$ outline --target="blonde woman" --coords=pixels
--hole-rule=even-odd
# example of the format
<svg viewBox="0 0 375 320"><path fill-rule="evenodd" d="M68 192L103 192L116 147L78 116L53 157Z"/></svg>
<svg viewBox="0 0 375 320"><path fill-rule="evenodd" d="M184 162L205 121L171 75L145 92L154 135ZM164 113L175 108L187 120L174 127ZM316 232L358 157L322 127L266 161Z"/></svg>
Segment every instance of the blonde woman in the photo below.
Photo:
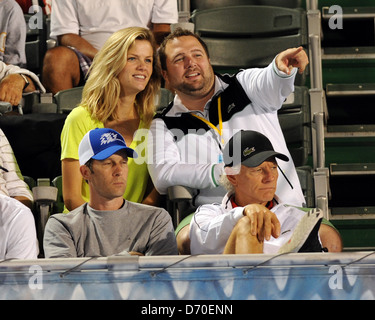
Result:
<svg viewBox="0 0 375 320"><path fill-rule="evenodd" d="M89 200L89 192L87 183L83 180L79 170L78 147L84 135L90 130L96 128L112 128L121 134L130 148L135 149L145 144L145 130L137 129L148 129L155 111L154 102L160 88L160 69L157 56L156 45L152 32L147 29L138 27L132 27L117 31L108 39L96 56L90 69L89 76L83 90L82 102L67 117L61 134L63 191L65 211L70 211ZM128 158L129 173L127 187L125 191L124 198L130 201L154 205L158 205L158 192L154 189L144 160Z"/></svg>

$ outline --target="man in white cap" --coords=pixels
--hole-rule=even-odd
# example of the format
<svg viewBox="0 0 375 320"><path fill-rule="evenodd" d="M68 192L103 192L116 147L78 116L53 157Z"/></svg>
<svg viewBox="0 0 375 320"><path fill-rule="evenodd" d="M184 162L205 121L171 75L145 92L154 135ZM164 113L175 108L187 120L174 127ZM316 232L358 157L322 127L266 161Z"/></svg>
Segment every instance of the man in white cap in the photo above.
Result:
<svg viewBox="0 0 375 320"><path fill-rule="evenodd" d="M221 204L204 205L198 208L190 224L191 254L218 254L265 253L302 252L323 251L318 235L318 232L322 218L322 213L317 209L310 210L288 205L275 195L278 177L278 165L276 158L285 161L290 161L287 156L274 150L272 145L268 138L259 132L248 130L241 130L234 135L225 147L223 154L226 174L222 176L221 182L228 191Z"/></svg>
<svg viewBox="0 0 375 320"><path fill-rule="evenodd" d="M130 202L123 199L123 194L126 187L128 170L127 161L128 157L137 157L136 152L127 146L122 136L114 130L106 128L90 130L83 138L79 146L80 172L89 185L90 191L90 201L86 203L67 214L56 214L51 216L46 224L44 238L45 258L89 257L119 255L170 255L177 254L177 247L170 215L164 209Z"/></svg>

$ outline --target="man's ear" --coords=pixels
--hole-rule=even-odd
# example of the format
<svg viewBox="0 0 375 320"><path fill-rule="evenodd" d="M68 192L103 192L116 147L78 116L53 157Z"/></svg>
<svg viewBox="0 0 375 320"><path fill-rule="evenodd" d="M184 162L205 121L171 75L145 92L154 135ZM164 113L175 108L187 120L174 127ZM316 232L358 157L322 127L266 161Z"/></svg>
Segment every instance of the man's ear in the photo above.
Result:
<svg viewBox="0 0 375 320"><path fill-rule="evenodd" d="M166 70L161 70L161 73L165 81L168 81L168 74Z"/></svg>
<svg viewBox="0 0 375 320"><path fill-rule="evenodd" d="M81 165L80 168L81 176L82 174L83 179L87 181L91 174L91 171L88 166L84 165Z"/></svg>
<svg viewBox="0 0 375 320"><path fill-rule="evenodd" d="M234 186L238 185L237 184L237 175L227 175L227 178L230 183Z"/></svg>

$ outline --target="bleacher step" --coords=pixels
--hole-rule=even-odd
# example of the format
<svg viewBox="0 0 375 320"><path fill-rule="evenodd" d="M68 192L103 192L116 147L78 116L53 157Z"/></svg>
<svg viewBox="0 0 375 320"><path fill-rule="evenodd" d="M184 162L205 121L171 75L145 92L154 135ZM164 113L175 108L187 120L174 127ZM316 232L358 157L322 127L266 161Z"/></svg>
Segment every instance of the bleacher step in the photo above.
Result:
<svg viewBox="0 0 375 320"><path fill-rule="evenodd" d="M354 47L326 47L322 48L322 61L329 60L370 60L375 59L375 46L356 46Z"/></svg>
<svg viewBox="0 0 375 320"><path fill-rule="evenodd" d="M345 164L331 163L330 166L330 176L347 175L375 175L375 163L359 163Z"/></svg>
<svg viewBox="0 0 375 320"><path fill-rule="evenodd" d="M327 138L340 138L363 137L375 137L375 125L369 124L364 125L362 124L357 124L351 125L345 124L347 125L327 125L325 136Z"/></svg>
<svg viewBox="0 0 375 320"><path fill-rule="evenodd" d="M330 220L345 220L352 219L355 217L354 216L359 218L366 219L374 219L375 217L375 206L360 206L356 207L333 207L329 210L331 211Z"/></svg>
<svg viewBox="0 0 375 320"><path fill-rule="evenodd" d="M327 97L350 96L375 96L375 83L365 83L361 84L327 84L326 87L326 95Z"/></svg>
<svg viewBox="0 0 375 320"><path fill-rule="evenodd" d="M342 11L342 18L345 19L362 19L375 18L375 7L341 7ZM330 14L330 11L329 13L330 7L322 7L322 19L327 20L334 16L339 14L337 10L335 13L332 9Z"/></svg>
<svg viewBox="0 0 375 320"><path fill-rule="evenodd" d="M374 190L373 183L375 176L375 162L373 163L331 163L329 167L330 171L330 183L332 196L329 203L331 216L332 219L375 219L375 203L373 195Z"/></svg>

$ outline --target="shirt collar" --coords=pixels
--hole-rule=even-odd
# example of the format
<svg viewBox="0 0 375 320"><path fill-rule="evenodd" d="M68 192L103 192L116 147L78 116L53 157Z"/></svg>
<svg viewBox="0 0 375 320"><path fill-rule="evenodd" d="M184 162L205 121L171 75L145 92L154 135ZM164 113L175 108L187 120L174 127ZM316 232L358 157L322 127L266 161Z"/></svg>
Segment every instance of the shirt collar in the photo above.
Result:
<svg viewBox="0 0 375 320"><path fill-rule="evenodd" d="M233 200L233 193L227 193L224 197L222 201L222 205L225 209L230 210L235 208L238 206ZM280 203L280 199L275 195L272 201L272 202L268 208L270 209L276 205Z"/></svg>

